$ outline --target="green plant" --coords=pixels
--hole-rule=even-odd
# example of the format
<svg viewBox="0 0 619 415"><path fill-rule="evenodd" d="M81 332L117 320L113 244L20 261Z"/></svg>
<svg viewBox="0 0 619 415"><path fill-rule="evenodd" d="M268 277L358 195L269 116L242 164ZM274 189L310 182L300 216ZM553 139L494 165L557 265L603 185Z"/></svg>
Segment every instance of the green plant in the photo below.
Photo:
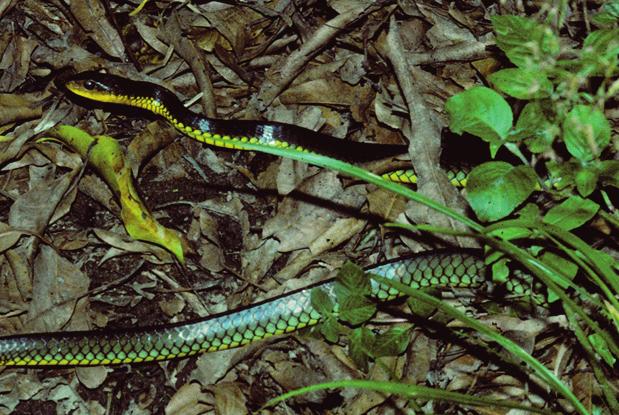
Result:
<svg viewBox="0 0 619 415"><path fill-rule="evenodd" d="M519 158L522 164L515 166L503 161L491 161L480 165L471 171L468 180L468 200L481 221L495 221L506 217L516 210L536 190L544 190L556 201L565 200L560 209L567 215L577 217L574 222L558 225L568 230L583 224L598 212L599 204L589 198L597 193L612 213L615 209L605 190L605 186L619 187L619 161L610 159L611 127L604 113L605 104L619 92L619 27L600 28L587 35L580 50L569 48L549 25L522 16L493 16L492 21L498 46L516 67L499 70L488 77L495 90L480 85L454 96L447 101L446 108L451 118L450 128L457 133L467 132L487 142L493 158L501 147L505 147ZM514 111L499 92L513 99L514 107L522 107L514 126ZM543 163L549 179L540 179L536 173L535 166ZM619 3L611 2L614 7L609 6L601 14L607 15ZM617 15L613 20L608 17L593 20L616 23ZM605 216L616 226L617 216Z"/></svg>

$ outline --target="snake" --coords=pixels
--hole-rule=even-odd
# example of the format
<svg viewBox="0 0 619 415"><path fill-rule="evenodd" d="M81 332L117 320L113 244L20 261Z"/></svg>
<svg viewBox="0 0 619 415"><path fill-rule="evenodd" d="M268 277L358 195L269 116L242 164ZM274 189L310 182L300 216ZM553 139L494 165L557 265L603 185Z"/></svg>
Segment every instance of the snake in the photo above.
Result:
<svg viewBox="0 0 619 415"><path fill-rule="evenodd" d="M309 287L287 293L243 308L184 322L152 326L97 330L22 334L0 337L0 366L23 366L27 367L108 365L168 360L243 346L258 340L295 331L318 324L325 318L312 304L311 290L321 289L334 303L336 299L336 280L330 279ZM283 123L217 119L207 118L184 107L176 95L162 86L97 72L86 72L77 75L66 82L66 88L75 95L99 103L117 104L141 108L163 117L180 132L203 143L226 148L245 150L244 144L248 143L310 151L345 160L365 161L397 155L407 150L403 145L365 143L342 140L301 127ZM369 273L404 284L414 289L437 288L478 287L486 281L486 267L481 252L473 250L433 250L375 265L367 269ZM392 287L371 279L371 296L378 301L392 300L401 294ZM512 283L511 291L524 293L523 284ZM391 175L407 177L402 181L413 182L411 174L402 172Z"/></svg>
<svg viewBox="0 0 619 415"><path fill-rule="evenodd" d="M288 148L303 152L310 151L345 161L364 162L405 154L408 149L406 145L394 144L379 144L339 139L335 137L292 124L271 121L267 122L247 120L216 119L205 117L186 108L175 94L165 87L149 82L131 80L123 77L92 71L85 71L65 81L64 87L73 94L94 103L120 105L133 107L148 111L162 117L183 134L205 144L230 149L247 150L244 144L248 143L283 148ZM468 170L465 166L448 165L445 170L451 184L457 187L466 187ZM382 174L385 179L406 184L417 184L417 177L413 169L399 169Z"/></svg>

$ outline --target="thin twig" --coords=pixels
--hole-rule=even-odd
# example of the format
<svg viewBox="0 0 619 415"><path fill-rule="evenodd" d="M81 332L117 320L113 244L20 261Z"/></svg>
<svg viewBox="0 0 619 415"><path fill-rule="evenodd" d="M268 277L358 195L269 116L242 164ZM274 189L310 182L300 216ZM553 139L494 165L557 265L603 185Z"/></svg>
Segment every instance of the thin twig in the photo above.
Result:
<svg viewBox="0 0 619 415"><path fill-rule="evenodd" d="M300 48L269 69L258 94L254 96L249 104L246 114L246 118L255 118L269 106L276 98L296 77L304 69L311 59L319 53L340 33L348 28L352 23L383 6L383 1L364 8L354 7L349 11L341 14L325 23L314 32Z"/></svg>
<svg viewBox="0 0 619 415"><path fill-rule="evenodd" d="M163 30L159 34L161 40L173 45L176 53L189 65L193 74L202 93L201 101L207 116L212 117L216 117L216 102L213 87L209 77L209 72L207 64L192 42L184 36L176 13L168 18Z"/></svg>

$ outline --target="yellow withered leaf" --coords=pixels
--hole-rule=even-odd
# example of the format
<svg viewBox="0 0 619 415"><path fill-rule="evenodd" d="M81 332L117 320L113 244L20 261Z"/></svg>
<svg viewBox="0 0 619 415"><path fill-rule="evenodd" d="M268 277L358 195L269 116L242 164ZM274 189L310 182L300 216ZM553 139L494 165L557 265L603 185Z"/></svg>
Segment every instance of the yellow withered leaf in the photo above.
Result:
<svg viewBox="0 0 619 415"><path fill-rule="evenodd" d="M125 152L114 138L107 136L92 136L76 127L65 125L53 129L53 135L71 147L95 167L118 198L121 205L121 217L128 234L135 239L150 242L161 246L173 253L180 262L184 264L184 249L186 242L177 232L158 223L150 211L141 200L134 186L130 169L125 160Z"/></svg>

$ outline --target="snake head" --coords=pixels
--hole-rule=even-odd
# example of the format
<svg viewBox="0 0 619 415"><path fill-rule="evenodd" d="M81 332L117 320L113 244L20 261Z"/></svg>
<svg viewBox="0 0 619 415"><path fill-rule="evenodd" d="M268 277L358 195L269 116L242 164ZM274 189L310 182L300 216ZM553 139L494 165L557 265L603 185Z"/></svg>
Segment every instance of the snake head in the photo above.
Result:
<svg viewBox="0 0 619 415"><path fill-rule="evenodd" d="M129 99L137 92L135 88L140 86L141 82L129 81L123 78L113 75L92 71L86 71L78 74L68 79L64 86L71 92L81 97L99 102L130 105Z"/></svg>

